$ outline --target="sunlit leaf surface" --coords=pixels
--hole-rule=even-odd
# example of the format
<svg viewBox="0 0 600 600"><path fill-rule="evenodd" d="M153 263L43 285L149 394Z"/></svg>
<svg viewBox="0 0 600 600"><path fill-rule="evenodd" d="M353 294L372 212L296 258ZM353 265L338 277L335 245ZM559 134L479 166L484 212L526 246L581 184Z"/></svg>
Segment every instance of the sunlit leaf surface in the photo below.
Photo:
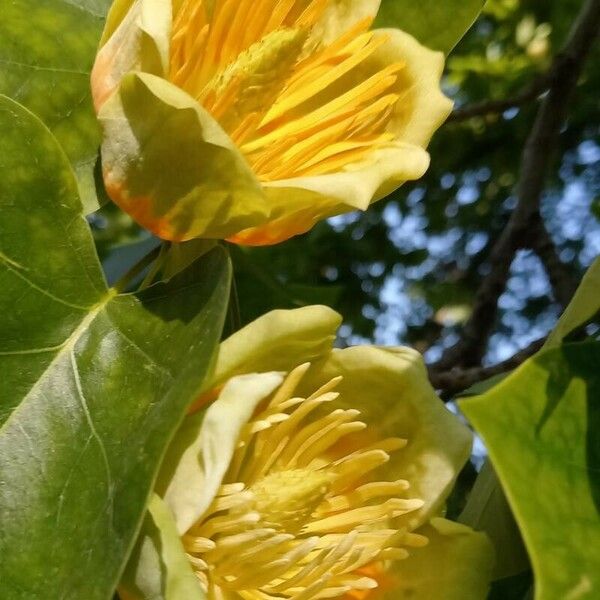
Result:
<svg viewBox="0 0 600 600"><path fill-rule="evenodd" d="M0 312L0 465L0 597L10 599L79 598L89 600L110 598L142 517L157 467L170 436L199 390L221 332L231 271L223 250L212 251L165 284L159 284L136 295L117 295L106 287L68 161L51 133L31 113L8 99L0 100Z"/></svg>
<svg viewBox="0 0 600 600"><path fill-rule="evenodd" d="M100 141L99 130L91 104L89 76L104 23L104 16L112 0L0 0L0 92L20 102L40 117L53 132L66 151L75 169L87 213L97 208L93 178L93 170Z"/></svg>
<svg viewBox="0 0 600 600"><path fill-rule="evenodd" d="M600 474L600 370L600 342L587 342L565 346L544 352L527 362L512 375L484 395L460 402L461 408L484 439L493 463L520 527L530 555L536 577L536 596L537 600L594 599L600 596Z"/></svg>
<svg viewBox="0 0 600 600"><path fill-rule="evenodd" d="M557 345L571 332L594 317L600 310L600 258L597 258L586 273L572 301L561 317L556 327L550 335L546 343L546 347L553 347Z"/></svg>
<svg viewBox="0 0 600 600"><path fill-rule="evenodd" d="M422 0L418 2L411 0L383 0L376 24L381 27L398 27L410 33L422 43L432 48L447 53L453 48L475 21L485 3L485 0L448 0L441 2L437 0Z"/></svg>

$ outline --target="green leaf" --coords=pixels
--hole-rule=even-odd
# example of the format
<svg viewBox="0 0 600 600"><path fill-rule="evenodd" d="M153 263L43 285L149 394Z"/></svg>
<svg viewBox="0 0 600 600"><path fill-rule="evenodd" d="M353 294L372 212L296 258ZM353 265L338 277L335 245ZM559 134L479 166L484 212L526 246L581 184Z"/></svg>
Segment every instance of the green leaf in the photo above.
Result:
<svg viewBox="0 0 600 600"><path fill-rule="evenodd" d="M524 538L536 577L536 598L546 600L573 598L590 600L600 595L600 455L600 342L567 345L543 352L525 363L509 377L482 396L461 401L459 405L485 441L492 461Z"/></svg>
<svg viewBox="0 0 600 600"><path fill-rule="evenodd" d="M570 333L594 317L600 310L600 258L597 258L588 270L583 279L573 299L561 317L557 325L549 337L545 346L549 348L559 345L566 336Z"/></svg>
<svg viewBox="0 0 600 600"><path fill-rule="evenodd" d="M100 142L100 131L92 108L89 76L104 23L104 16L112 0L2 0L0 26L0 92L23 104L40 117L52 131L63 146L76 172L86 213L98 209L93 172Z"/></svg>
<svg viewBox="0 0 600 600"><path fill-rule="evenodd" d="M477 531L485 532L495 548L496 561L494 567L494 579L507 578L523 572L530 568L529 561L521 536L497 476L490 463L487 459L479 474L471 491L466 505L458 520Z"/></svg>
<svg viewBox="0 0 600 600"><path fill-rule="evenodd" d="M424 45L448 54L473 24L484 6L486 0L422 0L418 2L411 0L383 0L375 25L377 27L394 27L402 29L417 38Z"/></svg>
<svg viewBox="0 0 600 600"><path fill-rule="evenodd" d="M67 159L52 135L36 117L9 99L0 99L0 372L0 577L3 599L44 600L51 598L107 599L112 593L138 530L159 463L172 434L201 387L220 336L229 292L230 266L224 250L215 249L170 280L135 295L118 295L106 287L77 193L76 183Z"/></svg>

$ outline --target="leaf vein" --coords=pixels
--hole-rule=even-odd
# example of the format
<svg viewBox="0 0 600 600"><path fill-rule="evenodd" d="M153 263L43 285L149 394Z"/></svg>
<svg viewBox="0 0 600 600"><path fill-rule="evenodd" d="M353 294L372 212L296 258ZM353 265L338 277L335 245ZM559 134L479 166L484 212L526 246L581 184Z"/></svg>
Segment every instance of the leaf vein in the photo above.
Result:
<svg viewBox="0 0 600 600"><path fill-rule="evenodd" d="M21 272L15 265L20 266L3 253L0 250L0 264L4 265L6 269L14 275L22 280L38 292L56 302L65 306L79 310L87 311L91 307L71 303L57 296L33 282L33 281Z"/></svg>

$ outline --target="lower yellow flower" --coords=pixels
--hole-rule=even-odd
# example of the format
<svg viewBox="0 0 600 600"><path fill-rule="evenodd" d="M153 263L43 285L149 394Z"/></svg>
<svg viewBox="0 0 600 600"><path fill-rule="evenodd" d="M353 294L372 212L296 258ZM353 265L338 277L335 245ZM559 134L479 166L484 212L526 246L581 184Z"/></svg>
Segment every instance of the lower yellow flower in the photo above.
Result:
<svg viewBox="0 0 600 600"><path fill-rule="evenodd" d="M481 600L487 596L492 554L485 536L442 518L446 498L470 453L471 433L444 406L432 390L419 354L406 348L359 347L337 350L331 347L341 318L328 308L316 306L292 311L275 311L259 319L222 343L213 377L176 434L164 460L146 522L119 589L123 600L314 600L331 597L346 600Z"/></svg>
<svg viewBox="0 0 600 600"><path fill-rule="evenodd" d="M244 428L230 466L212 504L183 537L184 546L193 567L211 597L220 598L224 590L238 593L243 599L292 598L299 600L336 597L377 588L378 580L365 575L365 569L386 561L399 560L408 557L407 548L424 546L428 539L408 531L395 523L399 517L423 507L423 500L404 497L411 486L407 480L379 481L372 473L389 461L391 452L401 451L408 441L400 438L370 439L367 425L359 420L359 410L326 408L338 395L334 390L341 379L334 378L305 398L294 396L297 384L310 365L306 364L294 369L275 394Z"/></svg>

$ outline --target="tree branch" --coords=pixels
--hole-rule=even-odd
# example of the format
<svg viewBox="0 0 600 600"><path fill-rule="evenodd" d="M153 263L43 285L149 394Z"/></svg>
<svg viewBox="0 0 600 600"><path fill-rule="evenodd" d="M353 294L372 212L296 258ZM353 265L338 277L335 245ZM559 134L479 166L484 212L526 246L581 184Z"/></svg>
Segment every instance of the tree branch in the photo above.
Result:
<svg viewBox="0 0 600 600"><path fill-rule="evenodd" d="M532 225L529 235L528 247L537 254L543 264L551 285L555 301L564 309L567 307L577 288L577 282L573 279L571 271L567 265L560 260L554 243L542 220L541 216L537 213L538 218Z"/></svg>
<svg viewBox="0 0 600 600"><path fill-rule="evenodd" d="M498 313L498 299L504 290L514 256L517 250L526 246L529 231L539 217L540 202L545 182L559 139L561 129L568 113L568 107L587 57L600 30L600 0L586 0L562 50L555 58L551 70L554 74L548 93L541 105L522 155L519 181L517 187L518 203L502 233L492 248L489 260L489 274L484 278L475 298L473 312L464 327L461 339L456 345L446 351L442 358L433 368L438 372L457 366L472 367L480 365Z"/></svg>
<svg viewBox="0 0 600 600"><path fill-rule="evenodd" d="M434 388L442 392L442 397L449 397L465 390L477 383L512 370L519 366L526 360L538 352L542 347L545 341L545 337L534 342L507 360L492 366L486 367L479 367L467 369L454 369L443 372L437 372L431 367L429 371L430 380Z"/></svg>
<svg viewBox="0 0 600 600"><path fill-rule="evenodd" d="M474 117L484 116L501 113L509 109L521 106L536 99L542 94L547 91L551 84L554 77L553 69L550 70L538 77L520 92L513 97L496 100L490 100L458 108L454 110L447 120L447 122L459 122L467 120Z"/></svg>

